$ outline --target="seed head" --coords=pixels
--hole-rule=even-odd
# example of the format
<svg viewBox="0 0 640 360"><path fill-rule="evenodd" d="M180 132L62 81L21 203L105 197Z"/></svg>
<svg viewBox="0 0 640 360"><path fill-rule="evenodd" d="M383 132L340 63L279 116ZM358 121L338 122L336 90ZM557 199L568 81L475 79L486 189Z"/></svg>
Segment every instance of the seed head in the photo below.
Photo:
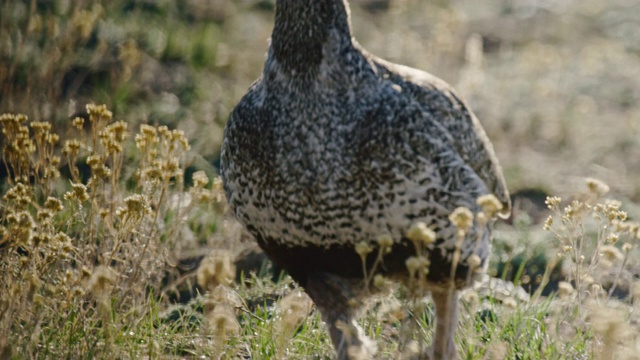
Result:
<svg viewBox="0 0 640 360"><path fill-rule="evenodd" d="M499 201L495 195L491 194L480 196L477 200L477 204L481 207L483 212L487 214L489 218L492 218L495 214L503 209L503 204Z"/></svg>
<svg viewBox="0 0 640 360"><path fill-rule="evenodd" d="M240 333L240 326L232 310L227 306L216 306L208 315L206 318L206 322L210 330L218 337L220 341L226 340L227 336L234 336Z"/></svg>
<svg viewBox="0 0 640 360"><path fill-rule="evenodd" d="M106 266L97 266L94 270L89 281L88 286L89 291L92 291L99 295L104 293L111 285L115 283L116 279L116 274L110 267Z"/></svg>
<svg viewBox="0 0 640 360"><path fill-rule="evenodd" d="M516 308L517 307L517 303L515 299L512 297L505 297L502 302L505 307L512 310Z"/></svg>
<svg viewBox="0 0 640 360"><path fill-rule="evenodd" d="M111 120L113 115L112 112L107 109L106 105L102 104L103 105L87 104L86 109L90 116L90 121L94 122L100 120L107 121Z"/></svg>
<svg viewBox="0 0 640 360"><path fill-rule="evenodd" d="M222 250L214 250L203 260L198 268L196 276L197 282L199 286L206 290L212 290L219 285L228 285L232 283L235 276L235 266L232 261L232 256L230 252Z"/></svg>
<svg viewBox="0 0 640 360"><path fill-rule="evenodd" d="M616 247L612 245L603 245L600 249L600 254L607 260L611 262L614 262L622 259L623 255L621 251Z"/></svg>
<svg viewBox="0 0 640 360"><path fill-rule="evenodd" d="M590 193L596 197L597 198L599 198L607 194L610 190L609 186L605 183L599 180L592 178L586 178L585 182Z"/></svg>
<svg viewBox="0 0 640 360"><path fill-rule="evenodd" d="M83 128L84 122L84 118L80 117L75 117L72 121L73 126L76 127L80 132Z"/></svg>
<svg viewBox="0 0 640 360"><path fill-rule="evenodd" d="M480 258L477 254L473 254L467 259L467 263L470 268L474 270L478 268L482 263L481 259Z"/></svg>
<svg viewBox="0 0 640 360"><path fill-rule="evenodd" d="M71 192L66 192L64 196L65 200L69 200L74 199L78 200L79 202L83 202L89 199L89 195L88 195L86 186L84 184L80 183L75 183L71 182L72 190Z"/></svg>
<svg viewBox="0 0 640 360"><path fill-rule="evenodd" d="M428 245L432 243L436 240L436 235L434 231L428 228L428 226L423 222L414 222L406 233L407 238L416 243L421 243L425 245Z"/></svg>
<svg viewBox="0 0 640 360"><path fill-rule="evenodd" d="M303 291L295 290L279 300L276 306L279 315L278 322L276 325L279 335L285 337L291 336L293 331L300 326L311 311L313 307L313 304L310 298Z"/></svg>
<svg viewBox="0 0 640 360"><path fill-rule="evenodd" d="M384 276L380 274L377 274L374 276L373 283L376 288L384 288L387 284L387 282Z"/></svg>
<svg viewBox="0 0 640 360"><path fill-rule="evenodd" d="M411 277L415 276L416 272L423 271L427 273L429 269L430 261L426 257L422 256L413 256L408 258L405 262L405 264L409 272Z"/></svg>
<svg viewBox="0 0 640 360"><path fill-rule="evenodd" d="M387 249L392 247L393 245L393 239L390 234L385 234L378 236L377 241L378 245L383 249Z"/></svg>
<svg viewBox="0 0 640 360"><path fill-rule="evenodd" d="M48 197L44 205L45 208L51 211L56 212L62 211L64 208L61 201L59 199L52 197Z"/></svg>
<svg viewBox="0 0 640 360"><path fill-rule="evenodd" d="M566 299L570 297L574 293L574 289L571 283L563 281L558 282L558 296L561 298Z"/></svg>
<svg viewBox="0 0 640 360"><path fill-rule="evenodd" d="M355 245L355 250L358 255L363 258L367 258L365 257L374 250L373 249L367 242L363 241L359 242Z"/></svg>
<svg viewBox="0 0 640 360"><path fill-rule="evenodd" d="M464 207L457 207L449 216L449 220L460 230L466 232L473 224L473 214L468 208Z"/></svg>
<svg viewBox="0 0 640 360"><path fill-rule="evenodd" d="M192 179L195 187L199 188L203 188L209 183L209 179L204 171L197 171L192 175Z"/></svg>
<svg viewBox="0 0 640 360"><path fill-rule="evenodd" d="M552 210L560 204L562 198L555 196L551 197L547 197L545 201L545 203L550 210Z"/></svg>

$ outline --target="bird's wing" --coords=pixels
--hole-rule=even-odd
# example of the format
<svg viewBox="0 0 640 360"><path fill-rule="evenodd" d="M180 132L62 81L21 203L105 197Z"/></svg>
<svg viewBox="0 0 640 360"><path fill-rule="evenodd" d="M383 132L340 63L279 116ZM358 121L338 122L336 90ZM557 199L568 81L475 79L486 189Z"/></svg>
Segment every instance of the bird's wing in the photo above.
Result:
<svg viewBox="0 0 640 360"><path fill-rule="evenodd" d="M499 215L504 218L509 217L511 210L511 202L504 177L493 147L479 121L465 103L453 90L447 83L428 73L411 68L386 62L379 59L375 59L376 66L380 76L401 86L404 91L410 91L414 98L424 106L445 129L451 134L455 148L459 155L477 174L502 204L503 208Z"/></svg>

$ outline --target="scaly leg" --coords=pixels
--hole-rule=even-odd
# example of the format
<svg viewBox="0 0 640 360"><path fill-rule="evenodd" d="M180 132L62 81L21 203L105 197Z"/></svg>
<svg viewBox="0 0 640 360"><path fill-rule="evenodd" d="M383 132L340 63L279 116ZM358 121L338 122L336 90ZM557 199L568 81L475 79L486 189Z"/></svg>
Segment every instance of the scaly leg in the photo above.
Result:
<svg viewBox="0 0 640 360"><path fill-rule="evenodd" d="M305 290L317 306L328 329L337 354L336 359L341 360L371 358L375 352L375 345L364 334L362 329L355 323L354 318L357 309L354 305L355 294L349 281L334 275L322 273L308 274L305 286Z"/></svg>

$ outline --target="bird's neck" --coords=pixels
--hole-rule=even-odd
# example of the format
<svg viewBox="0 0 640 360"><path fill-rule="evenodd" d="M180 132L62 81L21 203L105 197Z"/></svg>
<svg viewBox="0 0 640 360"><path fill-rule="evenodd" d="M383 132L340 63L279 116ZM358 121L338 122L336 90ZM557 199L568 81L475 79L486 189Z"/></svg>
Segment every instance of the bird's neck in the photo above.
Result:
<svg viewBox="0 0 640 360"><path fill-rule="evenodd" d="M275 24L271 39L271 46L270 55L286 70L292 72L303 73L317 69L322 62L325 55L322 50L332 42L341 42L346 43L350 42L351 36L347 0L277 0L276 5Z"/></svg>

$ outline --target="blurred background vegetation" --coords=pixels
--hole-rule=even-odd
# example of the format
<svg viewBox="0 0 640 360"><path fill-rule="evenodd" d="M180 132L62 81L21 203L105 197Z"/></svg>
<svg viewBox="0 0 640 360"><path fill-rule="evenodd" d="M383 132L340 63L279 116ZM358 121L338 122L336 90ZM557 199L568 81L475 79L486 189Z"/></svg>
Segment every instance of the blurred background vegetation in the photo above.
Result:
<svg viewBox="0 0 640 360"><path fill-rule="evenodd" d="M369 51L392 61L427 70L451 83L470 103L494 143L511 189L536 188L559 194L570 192L584 175L604 179L618 195L640 202L640 28L640 0L571 0L555 1L533 0L353 0L352 17L355 37ZM19 112L61 128L72 114L84 112L85 103L107 104L117 118L126 118L129 122L176 126L185 131L201 163L216 164L224 124L232 107L260 73L273 21L274 0L114 0L44 0L20 1L6 0L0 6L0 109L4 112Z"/></svg>
<svg viewBox="0 0 640 360"><path fill-rule="evenodd" d="M257 269L264 258L257 252L235 258L251 242L225 214L219 181L208 182L202 172L192 180L193 171L203 170L212 178L216 175L223 128L232 108L260 74L273 22L275 0L4 0L0 2L0 113L24 113L33 121L49 121L61 145L78 137L93 140L93 147L84 143L77 164L83 184L96 172L86 164L96 152L97 130L78 132L70 120L80 115L89 124L86 104L107 104L110 120L127 120L130 131L155 132L140 124L181 129L192 147L179 157L181 175L166 180L167 197L148 195L135 167L145 159L133 141L124 141L112 187L109 199L94 191L96 199L77 208L65 197L66 212L56 215L55 231L65 230L80 249L49 273L34 255L30 272L22 273L30 249L23 244L0 249L3 275L0 286L21 296L0 296L0 310L16 314L14 321L0 319L0 334L12 334L0 341L0 358L11 343L36 355L45 338L55 355L68 340L68 353L102 355L103 343L127 344L123 353L158 357L153 340L139 349L147 335L167 347L159 351L178 354L221 354L219 344L209 349L210 336L190 337L198 331L188 310L171 308L173 301L196 301L195 311L216 323L222 318L244 337L230 346L240 353L273 354L273 330L269 326L273 301L291 292L291 280L275 283L256 278L232 287L244 300L232 301L208 288L208 283L229 285L236 269ZM508 185L516 197L513 223L498 225L490 274L514 280L534 293L546 268L566 246L563 239L582 242L583 234L566 236L541 230L548 212L544 203L547 193L568 198L584 189L584 177L600 178L610 186L614 197L624 202L624 217L636 222L640 217L640 0L351 0L354 36L368 51L391 61L425 70L449 82L466 99L486 129L504 169ZM555 330L556 342L543 339L552 351L546 358L568 358L583 353L590 338L582 317L569 321L564 315L580 307L553 306L561 324L552 330L545 303L503 319L491 330L499 346L515 354L522 339L517 330L522 319L544 318L550 328L535 329L544 335ZM85 226L103 208L115 213L95 221L111 231L118 208L141 193L147 196L155 215L147 215L137 231L121 230L139 240L127 242L127 251L117 267L77 244L92 246L93 237L87 237ZM110 295L96 302L127 297L108 307L119 334L115 337L85 302L91 295L75 295L71 306L49 289L32 284L31 271L38 284L70 282L69 295L102 278L116 284ZM637 246L626 251L623 265L596 271L595 282L631 303L631 286L640 276ZM299 354L313 354L322 343L324 357L333 351L324 333L312 330L321 325L318 316L306 318L310 307L300 305L305 324L297 333ZM482 317L469 316L461 347L481 358L486 338L475 333L486 327ZM60 198L70 187L71 160L57 158L62 178L54 177L52 195ZM391 354L397 342L396 325L383 326L370 319L367 331L391 340L382 347ZM584 230L583 219L568 221L584 231L585 239L600 241L608 231L621 232L610 223ZM12 242L7 219L13 208L3 197L0 208L1 245ZM119 284L104 266L124 277L131 265L145 269L137 277L150 279ZM25 211L36 214L47 199L34 187ZM568 276L560 265L554 268L546 295ZM8 169L0 165L2 193L10 192L14 184L5 179ZM142 267L138 257L144 240L153 247L142 246L150 262ZM534 340L524 345L524 354L539 350ZM233 311L210 305L216 302L233 304ZM71 307L81 314L71 321L65 317ZM45 311L36 295L51 298ZM95 243L107 248L109 233ZM160 301L147 295L162 289ZM245 327L235 329L234 314ZM626 285L612 287L622 276ZM140 336L129 339L129 327ZM516 298L511 284L507 299ZM83 129L97 129L94 120ZM602 240L591 253L598 255ZM191 205L191 198L207 200ZM209 291L204 298L196 293Z"/></svg>

